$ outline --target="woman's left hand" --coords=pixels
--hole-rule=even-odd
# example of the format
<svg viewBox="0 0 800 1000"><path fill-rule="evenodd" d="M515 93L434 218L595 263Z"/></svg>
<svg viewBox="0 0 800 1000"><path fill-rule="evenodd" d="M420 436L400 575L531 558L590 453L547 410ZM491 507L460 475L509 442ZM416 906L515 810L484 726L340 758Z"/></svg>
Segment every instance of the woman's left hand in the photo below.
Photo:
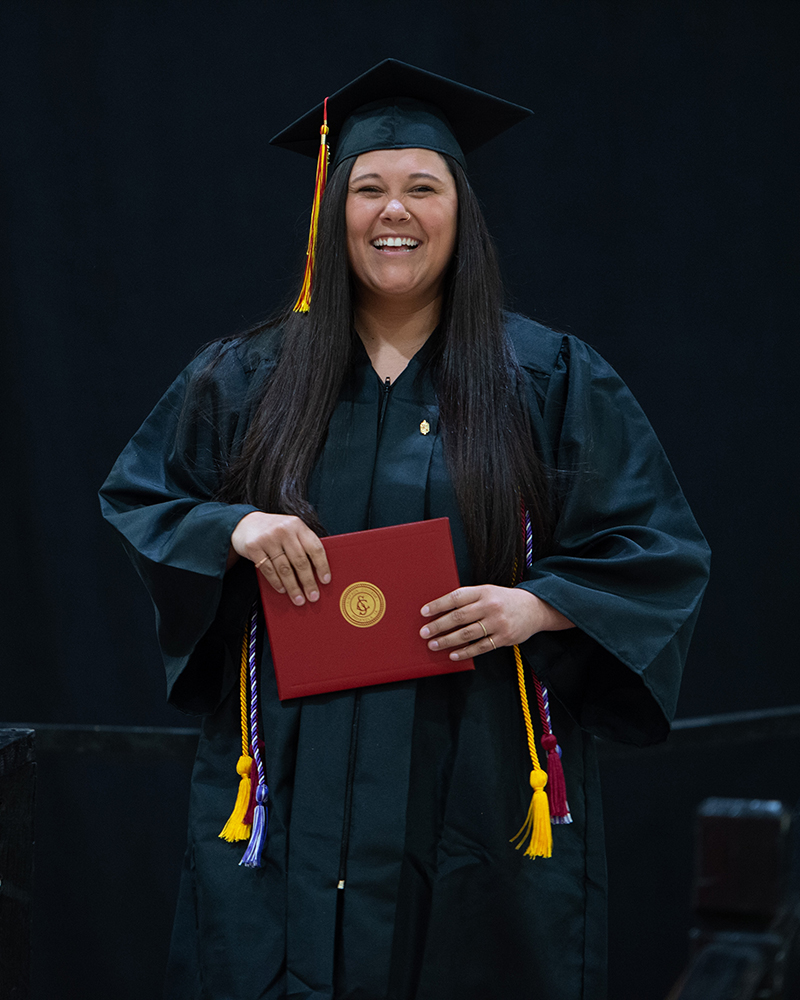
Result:
<svg viewBox="0 0 800 1000"><path fill-rule="evenodd" d="M431 619L420 631L421 638L428 640L428 647L433 650L453 649L449 659L456 660L470 658L503 646L509 646L521 643L537 632L563 630L574 626L566 617L536 596L521 588L509 588L492 585L460 588L430 603L421 609L422 616Z"/></svg>

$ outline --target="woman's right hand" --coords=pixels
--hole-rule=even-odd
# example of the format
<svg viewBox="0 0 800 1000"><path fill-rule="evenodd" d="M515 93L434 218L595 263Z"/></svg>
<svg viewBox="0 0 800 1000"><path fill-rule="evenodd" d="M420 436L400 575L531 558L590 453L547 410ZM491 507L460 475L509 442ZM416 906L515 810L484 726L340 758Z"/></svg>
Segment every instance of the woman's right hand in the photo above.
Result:
<svg viewBox="0 0 800 1000"><path fill-rule="evenodd" d="M303 605L307 599L312 602L319 599L317 578L324 584L330 583L331 575L324 547L319 537L297 516L265 513L256 511L247 515L238 522L231 536L231 550L228 561L230 567L239 555L249 559L278 593L286 592L295 605Z"/></svg>

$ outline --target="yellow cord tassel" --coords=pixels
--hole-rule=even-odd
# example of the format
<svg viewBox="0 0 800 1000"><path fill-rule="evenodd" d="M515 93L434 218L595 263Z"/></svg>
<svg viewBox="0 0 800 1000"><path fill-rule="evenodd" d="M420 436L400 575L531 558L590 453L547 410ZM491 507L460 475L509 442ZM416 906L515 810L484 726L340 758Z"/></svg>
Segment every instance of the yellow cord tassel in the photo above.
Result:
<svg viewBox="0 0 800 1000"><path fill-rule="evenodd" d="M324 122L320 129L320 145L318 153L314 194L312 208L304 278L300 294L293 308L293 312L308 312L310 305L312 283L316 249L318 222L321 200L326 185L329 151L327 144L327 137L329 130L327 123L327 97L323 109Z"/></svg>
<svg viewBox="0 0 800 1000"><path fill-rule="evenodd" d="M242 754L237 763L237 773L241 776L235 805L232 813L219 835L221 839L231 842L249 840L251 833L252 826L243 821L248 808L251 794L251 779L250 774L253 761L251 756Z"/></svg>
<svg viewBox="0 0 800 1000"><path fill-rule="evenodd" d="M552 856L552 829L547 795L544 790L547 780L547 775L542 769L530 771L530 785L534 789L526 820L521 828L511 841L520 840L515 848L520 849L529 835L530 841L525 851L525 856L533 858L538 856L548 858Z"/></svg>
<svg viewBox="0 0 800 1000"><path fill-rule="evenodd" d="M516 849L520 848L530 835L530 840L524 853L528 858L543 857L548 858L552 856L552 831L549 804L545 788L547 781L547 775L540 766L536 749L533 726L528 701L522 660L519 648L516 644L514 650L520 698L526 729L529 751L533 768L530 775L530 785L534 790L526 819L519 831L510 839L512 843L517 840Z"/></svg>
<svg viewBox="0 0 800 1000"><path fill-rule="evenodd" d="M248 646L248 637L246 629L243 638L240 671L240 711L242 750L236 769L240 777L240 781L236 801L231 815L218 836L229 842L248 840L251 834L251 825L244 822L251 796L251 769L253 760L248 751L249 745L248 710L247 698L248 686L248 664L247 660Z"/></svg>

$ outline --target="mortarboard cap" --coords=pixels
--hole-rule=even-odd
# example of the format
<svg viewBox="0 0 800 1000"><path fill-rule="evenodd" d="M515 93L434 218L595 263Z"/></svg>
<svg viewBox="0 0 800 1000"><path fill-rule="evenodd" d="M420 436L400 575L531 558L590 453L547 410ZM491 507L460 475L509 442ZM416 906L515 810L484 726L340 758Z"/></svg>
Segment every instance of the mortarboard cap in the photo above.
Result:
<svg viewBox="0 0 800 1000"><path fill-rule="evenodd" d="M345 159L370 151L386 149L421 148L451 155L465 168L465 154L476 148L532 114L531 110L397 60L386 59L345 86L272 138L272 144L318 159L304 280L294 311L307 312L310 302L320 204L326 183L330 148L334 150L332 169Z"/></svg>
<svg viewBox="0 0 800 1000"><path fill-rule="evenodd" d="M464 155L531 115L528 109L395 59L386 59L327 98L327 122L333 154L331 167L335 168L343 159L376 149L425 148L452 155L464 167ZM312 157L318 156L320 127L326 112L325 103L321 103L274 137L271 144Z"/></svg>

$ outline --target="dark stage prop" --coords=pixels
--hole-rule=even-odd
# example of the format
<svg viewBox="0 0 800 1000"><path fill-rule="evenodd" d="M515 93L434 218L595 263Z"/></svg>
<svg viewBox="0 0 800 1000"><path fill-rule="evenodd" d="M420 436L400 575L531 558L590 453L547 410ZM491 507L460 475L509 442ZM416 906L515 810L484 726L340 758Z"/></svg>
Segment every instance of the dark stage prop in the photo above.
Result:
<svg viewBox="0 0 800 1000"><path fill-rule="evenodd" d="M693 959L668 1000L795 1000L800 994L800 905L799 887L800 859L792 849L793 831L791 814L779 801L709 798L700 805L698 813L693 900L694 927L691 931Z"/></svg>
<svg viewBox="0 0 800 1000"><path fill-rule="evenodd" d="M36 769L34 734L33 730L0 728L0 1000L27 1000L30 995L31 922L34 845L34 792Z"/></svg>

